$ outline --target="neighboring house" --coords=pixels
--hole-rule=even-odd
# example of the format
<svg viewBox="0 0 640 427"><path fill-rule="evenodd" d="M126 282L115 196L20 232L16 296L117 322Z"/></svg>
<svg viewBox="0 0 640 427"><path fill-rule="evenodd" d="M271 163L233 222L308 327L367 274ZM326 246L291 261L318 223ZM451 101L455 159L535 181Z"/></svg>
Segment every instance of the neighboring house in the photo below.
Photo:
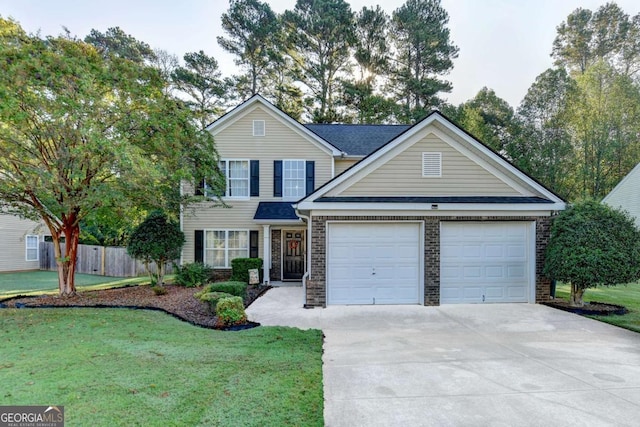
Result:
<svg viewBox="0 0 640 427"><path fill-rule="evenodd" d="M25 220L13 215L0 213L0 237L2 240L3 248L0 252L0 272L35 270L39 269L39 243L43 241L46 228L40 223L28 220Z"/></svg>
<svg viewBox="0 0 640 427"><path fill-rule="evenodd" d="M608 205L615 208L620 208L630 213L639 227L640 227L640 163L633 168L602 201Z"/></svg>
<svg viewBox="0 0 640 427"><path fill-rule="evenodd" d="M552 215L565 208L565 201L435 111L415 126L300 124L258 95L253 97L207 127L214 136L228 184L224 199L231 208L215 207L213 203L202 203L183 213L182 224L187 240L183 250L183 262L203 261L221 272L227 272L234 257L262 257L265 262L265 281L303 281L306 306L341 304L424 304L547 301L551 283L540 274ZM182 191L194 191L185 186Z"/></svg>

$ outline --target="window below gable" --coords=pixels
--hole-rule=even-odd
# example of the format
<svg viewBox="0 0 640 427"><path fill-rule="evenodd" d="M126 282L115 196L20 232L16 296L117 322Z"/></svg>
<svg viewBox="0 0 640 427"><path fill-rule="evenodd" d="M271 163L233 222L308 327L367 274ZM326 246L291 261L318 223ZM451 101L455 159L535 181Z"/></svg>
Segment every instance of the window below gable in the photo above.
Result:
<svg viewBox="0 0 640 427"><path fill-rule="evenodd" d="M265 120L253 120L253 136L256 137L264 137L266 133L266 129Z"/></svg>
<svg viewBox="0 0 640 427"><path fill-rule="evenodd" d="M440 178L442 175L442 153L438 152L422 152L422 176L432 178Z"/></svg>

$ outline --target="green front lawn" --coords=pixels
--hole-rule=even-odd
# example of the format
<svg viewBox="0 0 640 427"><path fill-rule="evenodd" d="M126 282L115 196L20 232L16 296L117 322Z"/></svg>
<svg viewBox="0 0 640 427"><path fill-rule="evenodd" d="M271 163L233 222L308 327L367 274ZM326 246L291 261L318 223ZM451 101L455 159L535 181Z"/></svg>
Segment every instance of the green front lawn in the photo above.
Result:
<svg viewBox="0 0 640 427"><path fill-rule="evenodd" d="M0 300L18 295L30 295L42 293L55 293L58 289L58 279L57 272L53 271L30 271L26 272L6 273L0 273ZM125 279L106 276L83 274L76 274L75 279L76 287L80 290L94 290L149 282L149 277L145 276Z"/></svg>
<svg viewBox="0 0 640 427"><path fill-rule="evenodd" d="M213 331L192 326L161 312L119 309L1 309L0 314L0 338L2 342L0 353L0 399L3 405L64 405L67 425L111 426L116 425L176 426L323 426L322 363L322 332L317 330L303 331L291 328L261 327L238 332Z"/></svg>
<svg viewBox="0 0 640 427"><path fill-rule="evenodd" d="M585 302L590 301L595 301L620 305L625 306L629 311L627 314L619 316L614 315L608 316L589 316L589 317L634 331L640 332L640 283L633 283L633 284L614 286L616 287L605 287L593 288L586 290L584 298ZM570 294L570 289L569 285L559 284L556 289L556 297L561 298L568 299Z"/></svg>

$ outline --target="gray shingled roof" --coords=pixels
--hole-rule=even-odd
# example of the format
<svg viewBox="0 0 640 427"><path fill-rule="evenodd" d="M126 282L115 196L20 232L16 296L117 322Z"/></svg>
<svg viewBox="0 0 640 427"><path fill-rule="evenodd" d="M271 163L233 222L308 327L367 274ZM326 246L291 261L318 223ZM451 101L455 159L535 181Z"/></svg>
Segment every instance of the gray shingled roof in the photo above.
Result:
<svg viewBox="0 0 640 427"><path fill-rule="evenodd" d="M398 136L412 126L406 125L375 125L353 124L304 124L305 127L331 144L348 155L360 156L364 156L368 155Z"/></svg>
<svg viewBox="0 0 640 427"><path fill-rule="evenodd" d="M292 206L292 202L260 202L254 216L254 220L299 220L299 218L296 214Z"/></svg>

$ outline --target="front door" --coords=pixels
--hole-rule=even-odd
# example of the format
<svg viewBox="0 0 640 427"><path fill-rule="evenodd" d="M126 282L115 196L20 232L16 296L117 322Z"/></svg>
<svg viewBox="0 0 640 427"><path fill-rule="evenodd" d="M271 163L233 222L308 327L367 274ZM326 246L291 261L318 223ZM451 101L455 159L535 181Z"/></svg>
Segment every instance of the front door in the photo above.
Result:
<svg viewBox="0 0 640 427"><path fill-rule="evenodd" d="M301 280L304 273L304 231L284 230L284 237L283 260L283 280Z"/></svg>

